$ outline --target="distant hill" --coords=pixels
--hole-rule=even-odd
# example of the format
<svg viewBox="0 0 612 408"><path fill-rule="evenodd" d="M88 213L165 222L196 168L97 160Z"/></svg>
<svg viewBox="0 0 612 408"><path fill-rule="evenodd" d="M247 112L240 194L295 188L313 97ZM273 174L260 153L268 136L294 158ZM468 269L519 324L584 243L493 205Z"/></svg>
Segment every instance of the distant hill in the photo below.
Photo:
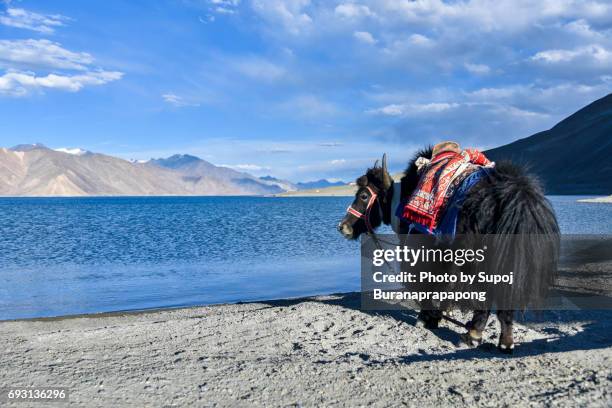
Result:
<svg viewBox="0 0 612 408"><path fill-rule="evenodd" d="M268 175L267 176L263 176L259 178L259 179L265 183L272 185L276 185L277 186L284 191L293 191L297 190L297 186L293 183L287 180L278 179L278 178Z"/></svg>
<svg viewBox="0 0 612 408"><path fill-rule="evenodd" d="M335 185L322 188L317 188L294 191L290 191L277 194L280 197L294 197L329 196L354 196L356 192L357 188L355 183L342 183L339 185ZM403 176L403 173L397 173L390 175L395 181L399 182Z"/></svg>
<svg viewBox="0 0 612 408"><path fill-rule="evenodd" d="M145 163L132 162L106 155L87 152L77 149L61 149L57 151L38 144L16 146L10 149L0 147L0 195L21 196L72 196L155 195L254 195L278 193L284 190L275 185L268 184L251 175L223 167L219 167L193 156L180 155L164 159L153 160Z"/></svg>
<svg viewBox="0 0 612 408"><path fill-rule="evenodd" d="M239 172L230 168L221 166L216 166L209 162L195 156L183 154L184 155L176 155L163 159L156 159L150 160L147 164L174 170L181 173L185 181L204 184L214 188L223 186L223 190L232 189L243 194L253 194L257 195L266 194L274 194L285 190L274 183L263 180L244 172Z"/></svg>
<svg viewBox="0 0 612 408"><path fill-rule="evenodd" d="M550 129L485 152L488 157L496 161L507 159L527 165L533 173L539 176L547 194L612 194L612 93L605 97L593 102L562 121Z"/></svg>
<svg viewBox="0 0 612 408"><path fill-rule="evenodd" d="M332 182L326 179L320 179L320 180L305 182L300 182L296 184L297 190L320 189L330 187L345 186L347 183L340 181Z"/></svg>

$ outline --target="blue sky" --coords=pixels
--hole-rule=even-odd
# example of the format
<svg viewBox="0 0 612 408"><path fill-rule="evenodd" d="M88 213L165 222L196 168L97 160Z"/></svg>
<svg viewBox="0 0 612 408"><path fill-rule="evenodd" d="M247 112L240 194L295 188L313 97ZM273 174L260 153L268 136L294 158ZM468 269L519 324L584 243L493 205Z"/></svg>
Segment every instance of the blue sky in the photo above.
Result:
<svg viewBox="0 0 612 408"><path fill-rule="evenodd" d="M55 1L22 1L0 2L0 146L39 142L54 148L78 147L131 159L145 159L189 152L219 165L227 165L259 175L269 174L297 181L323 177L352 179L384 152L389 153L392 169L399 170L417 146L450 138L467 145L485 148L500 145L550 127L564 117L612 91L612 1L526 0L409 1L405 0L341 1L277 0Z"/></svg>

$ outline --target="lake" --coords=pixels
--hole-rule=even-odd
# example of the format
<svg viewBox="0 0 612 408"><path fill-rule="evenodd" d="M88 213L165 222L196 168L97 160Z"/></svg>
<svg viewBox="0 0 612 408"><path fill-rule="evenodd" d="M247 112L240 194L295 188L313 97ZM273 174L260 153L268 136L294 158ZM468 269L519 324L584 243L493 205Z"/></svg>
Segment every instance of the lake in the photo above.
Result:
<svg viewBox="0 0 612 408"><path fill-rule="evenodd" d="M346 197L270 198L264 197L127 197L123 198L0 198L0 320L20 318L39 317L261 300L360 290L359 243L344 240L335 228L351 199ZM577 196L551 196L563 233L612 233L612 204L577 203Z"/></svg>

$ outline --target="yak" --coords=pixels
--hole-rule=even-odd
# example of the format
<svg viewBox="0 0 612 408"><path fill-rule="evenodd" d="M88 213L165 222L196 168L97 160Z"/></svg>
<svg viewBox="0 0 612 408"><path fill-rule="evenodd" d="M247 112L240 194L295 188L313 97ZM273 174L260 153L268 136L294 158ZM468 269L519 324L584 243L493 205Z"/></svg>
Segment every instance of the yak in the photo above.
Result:
<svg viewBox="0 0 612 408"><path fill-rule="evenodd" d="M523 235L533 237L529 239L530 251L541 254L530 258L529 265L523 265L514 272L514 282L509 296L518 300L514 310L495 310L502 329L497 347L502 353L512 353L514 346L512 329L515 311L527 309L529 299L542 298L554 281L559 248L559 227L555 214L536 177L528 173L525 167L508 161L498 162L486 175L468 190L460 207L456 223L456 234L476 234ZM382 224L389 225L397 221L394 194L399 187L400 200L409 197L417 187L420 176L416 162L421 157L432 159L432 146L417 152L408 165L399 183L394 183L387 169L386 153L382 160L382 167L376 164L356 180L357 190L353 201L337 228L345 238L355 240L363 234L372 234ZM472 319L465 326L468 332L461 334L461 340L472 347L482 344L483 335L491 310L474 310ZM442 310L429 304L422 304L418 319L427 329L435 329L444 315ZM400 222L398 234L412 233L406 222Z"/></svg>

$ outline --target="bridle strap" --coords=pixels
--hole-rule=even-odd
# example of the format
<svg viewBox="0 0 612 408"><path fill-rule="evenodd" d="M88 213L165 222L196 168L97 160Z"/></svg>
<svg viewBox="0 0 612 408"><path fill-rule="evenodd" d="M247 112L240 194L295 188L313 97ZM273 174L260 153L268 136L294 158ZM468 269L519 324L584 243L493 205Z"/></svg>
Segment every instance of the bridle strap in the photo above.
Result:
<svg viewBox="0 0 612 408"><path fill-rule="evenodd" d="M347 213L364 220L369 233L374 231L369 220L370 213L372 208L378 197L378 193L371 188L370 186L366 186L366 187L370 193L370 197L367 204L366 209L364 214L350 206L347 209Z"/></svg>

